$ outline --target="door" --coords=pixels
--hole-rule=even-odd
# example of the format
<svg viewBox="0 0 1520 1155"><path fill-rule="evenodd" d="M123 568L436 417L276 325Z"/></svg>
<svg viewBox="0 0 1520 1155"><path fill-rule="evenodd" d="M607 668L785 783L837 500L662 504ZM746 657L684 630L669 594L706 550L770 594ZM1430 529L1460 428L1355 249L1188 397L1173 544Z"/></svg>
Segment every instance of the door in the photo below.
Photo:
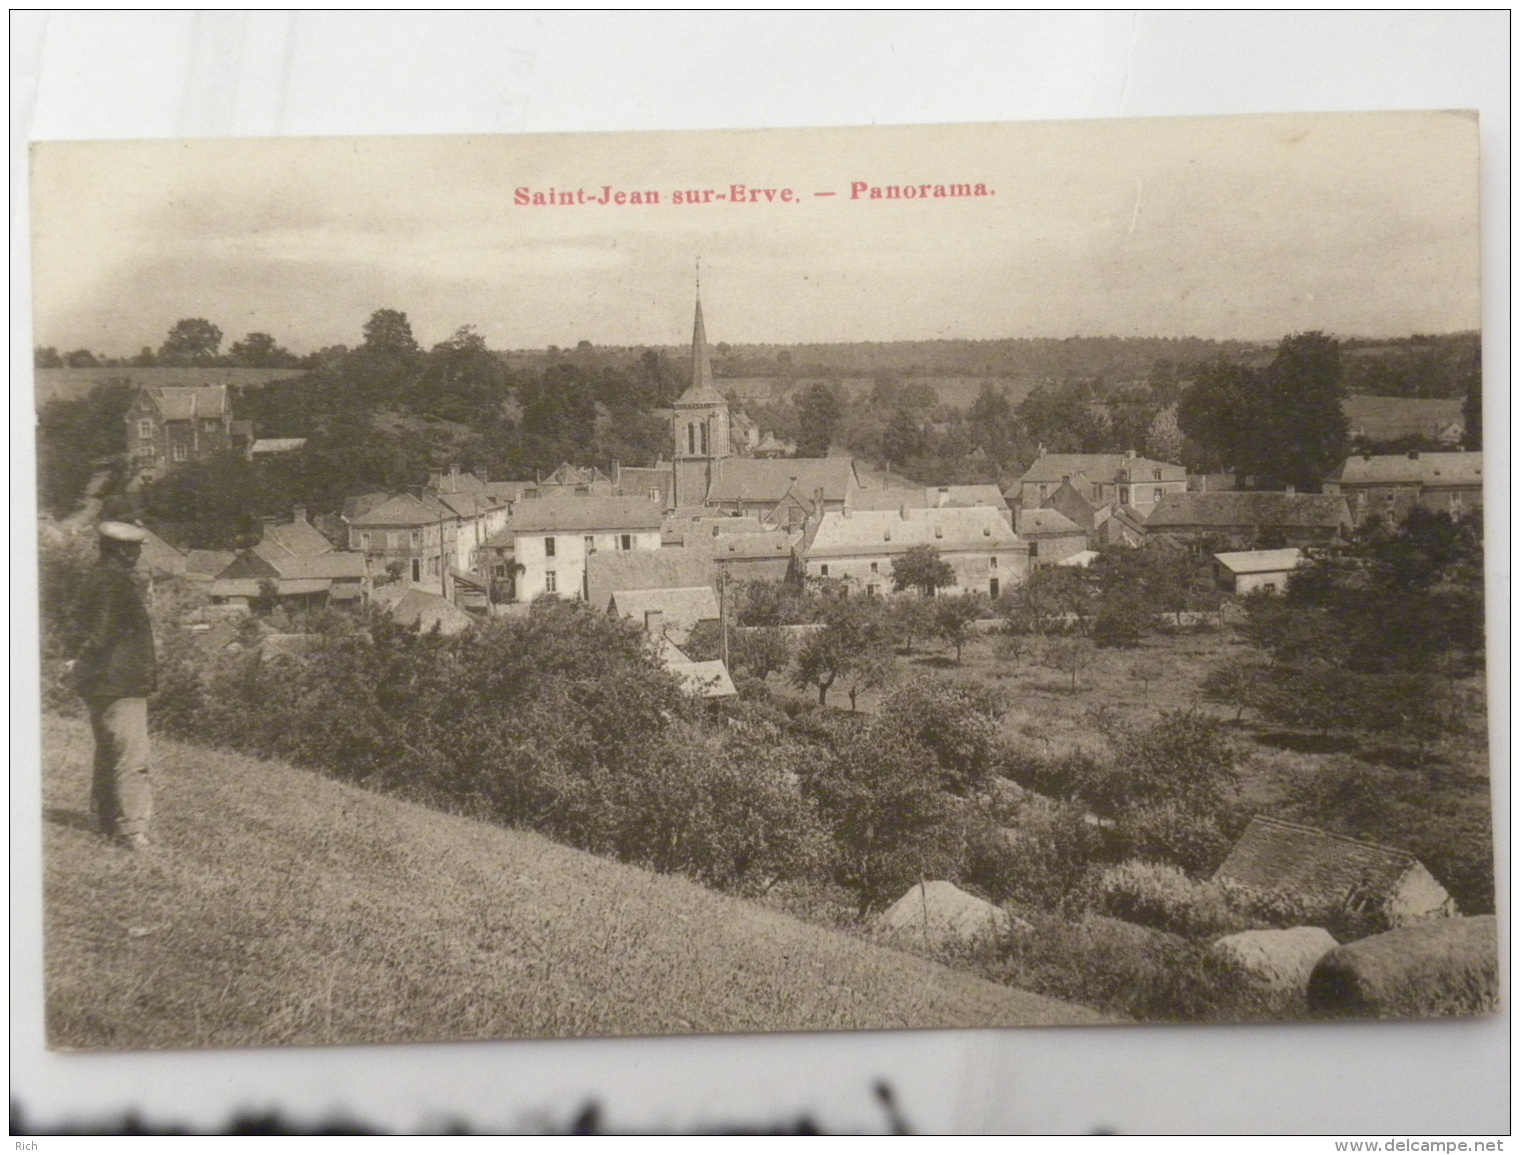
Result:
<svg viewBox="0 0 1520 1155"><path fill-rule="evenodd" d="M421 580L421 558L413 558L411 561L411 580L413 584L420 584Z"/></svg>
<svg viewBox="0 0 1520 1155"><path fill-rule="evenodd" d="M989 580L989 597L994 600L999 597L1000 583L999 579L994 577Z"/></svg>

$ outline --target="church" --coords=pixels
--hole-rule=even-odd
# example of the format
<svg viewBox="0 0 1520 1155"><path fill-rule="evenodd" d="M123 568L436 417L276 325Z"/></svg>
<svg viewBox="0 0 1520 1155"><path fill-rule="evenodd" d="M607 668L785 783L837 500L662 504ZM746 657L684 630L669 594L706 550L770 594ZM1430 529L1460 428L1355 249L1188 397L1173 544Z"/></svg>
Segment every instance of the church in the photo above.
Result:
<svg viewBox="0 0 1520 1155"><path fill-rule="evenodd" d="M700 297L695 308L690 387L674 402L672 417L674 455L671 505L675 508L706 507L736 514L755 516L772 525L798 524L809 516L851 508L862 485L850 457L798 458L762 458L737 456L732 446L732 422L728 401L715 387Z"/></svg>

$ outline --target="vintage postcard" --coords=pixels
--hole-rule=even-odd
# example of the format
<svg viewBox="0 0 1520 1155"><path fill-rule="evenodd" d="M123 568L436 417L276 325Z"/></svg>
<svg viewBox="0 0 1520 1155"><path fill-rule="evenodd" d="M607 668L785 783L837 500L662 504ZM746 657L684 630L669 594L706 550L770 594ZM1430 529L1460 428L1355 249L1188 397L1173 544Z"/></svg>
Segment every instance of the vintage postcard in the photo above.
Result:
<svg viewBox="0 0 1520 1155"><path fill-rule="evenodd" d="M1485 662L1477 119L1469 113L1401 112L731 132L48 143L33 146L31 175L42 632L46 1023L51 1048L92 1050L865 1029L1464 1016L1496 1009L1498 980Z"/></svg>

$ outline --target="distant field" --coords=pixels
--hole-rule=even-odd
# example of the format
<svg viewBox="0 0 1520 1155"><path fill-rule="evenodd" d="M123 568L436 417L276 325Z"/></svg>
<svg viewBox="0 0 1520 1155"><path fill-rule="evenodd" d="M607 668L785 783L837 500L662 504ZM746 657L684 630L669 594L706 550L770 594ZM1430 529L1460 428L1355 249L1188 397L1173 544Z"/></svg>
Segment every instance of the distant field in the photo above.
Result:
<svg viewBox="0 0 1520 1155"><path fill-rule="evenodd" d="M1374 440L1392 440L1405 436L1416 435L1435 437L1443 427L1462 420L1462 399L1416 398L1352 395L1344 399L1343 408L1353 431L1359 430L1367 437Z"/></svg>
<svg viewBox="0 0 1520 1155"><path fill-rule="evenodd" d="M741 402L748 400L763 402L781 400L815 384L839 382L854 396L870 392L875 379L871 377L826 377L810 376L791 380L780 377L741 377L716 379L715 385L731 399ZM902 378L905 382L928 385L934 389L941 404L964 409L972 404L985 384L1006 393L1011 403L1017 405L1036 386L1034 381L1009 377L985 377L929 376Z"/></svg>
<svg viewBox="0 0 1520 1155"><path fill-rule="evenodd" d="M1097 1013L1000 985L701 888L562 847L540 837L440 813L279 764L160 740L156 742L160 855L138 858L108 847L87 828L89 737L83 722L49 717L43 724L47 1028L50 1047L69 1049L204 1047L576 1036L1075 1024L1103 1021Z"/></svg>
<svg viewBox="0 0 1520 1155"><path fill-rule="evenodd" d="M284 369L154 367L150 368L116 367L112 368L81 368L35 369L36 404L39 409L52 400L67 400L85 396L95 385L108 381L125 379L135 386L158 387L226 384L246 386L255 386L299 376L303 370Z"/></svg>

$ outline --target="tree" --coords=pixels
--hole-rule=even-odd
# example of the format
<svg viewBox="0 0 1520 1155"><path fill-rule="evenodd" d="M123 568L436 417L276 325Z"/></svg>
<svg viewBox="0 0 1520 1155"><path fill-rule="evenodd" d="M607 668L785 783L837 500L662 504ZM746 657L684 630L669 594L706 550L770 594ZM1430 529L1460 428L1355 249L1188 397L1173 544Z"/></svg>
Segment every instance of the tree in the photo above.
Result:
<svg viewBox="0 0 1520 1155"><path fill-rule="evenodd" d="M888 464L899 468L912 459L923 454L926 448L926 441L923 430L914 415L906 409L898 408L894 412L882 436L882 456Z"/></svg>
<svg viewBox="0 0 1520 1155"><path fill-rule="evenodd" d="M412 332L406 313L389 308L376 310L363 325L364 340L359 352L404 360L417 355L420 351Z"/></svg>
<svg viewBox="0 0 1520 1155"><path fill-rule="evenodd" d="M892 562L891 574L894 591L901 592L911 588L919 591L922 596L933 598L939 588L956 584L957 579L954 569L949 563L942 560L937 547L925 545L913 547Z"/></svg>
<svg viewBox="0 0 1520 1155"><path fill-rule="evenodd" d="M228 350L228 358L234 365L253 368L288 368L296 365L296 358L285 349L278 346L271 334L260 332L250 332L242 341L234 342Z"/></svg>
<svg viewBox="0 0 1520 1155"><path fill-rule="evenodd" d="M840 678L847 677L861 685L880 672L882 660L891 661L888 635L879 603L871 599L838 598L830 601L825 609L823 626L804 641L797 655L793 677L794 685L818 688L820 707L827 704L827 693Z"/></svg>
<svg viewBox="0 0 1520 1155"><path fill-rule="evenodd" d="M1095 654L1094 642L1083 636L1058 637L1047 639L1041 651L1040 664L1069 675L1071 680L1071 692L1077 692L1079 675L1092 664Z"/></svg>
<svg viewBox="0 0 1520 1155"><path fill-rule="evenodd" d="M952 682L932 677L919 677L903 684L891 691L883 702L875 728L883 733L929 753L940 787L951 794L967 797L984 792L995 777L999 763L998 723L1003 713L1001 701L994 692L977 684Z"/></svg>
<svg viewBox="0 0 1520 1155"><path fill-rule="evenodd" d="M179 320L172 326L158 352L157 362L168 365L210 365L215 363L223 335L219 328L203 318L188 318Z"/></svg>
<svg viewBox="0 0 1520 1155"><path fill-rule="evenodd" d="M1314 492L1345 455L1349 426L1341 405L1342 373L1338 342L1320 332L1307 332L1283 337L1271 364L1260 370L1221 361L1203 368L1179 402L1178 420L1181 431L1204 451L1207 466L1235 469L1250 478L1254 489L1280 489L1290 486Z"/></svg>
<svg viewBox="0 0 1520 1155"><path fill-rule="evenodd" d="M800 431L797 444L797 455L804 457L820 457L826 455L831 444L841 415L841 407L836 394L823 383L813 385L799 395L794 402Z"/></svg>
<svg viewBox="0 0 1520 1155"><path fill-rule="evenodd" d="M963 646L970 636L971 625L984 611L979 597L968 594L959 597L938 599L933 606L935 632L938 637L955 648L957 665L961 664Z"/></svg>
<svg viewBox="0 0 1520 1155"><path fill-rule="evenodd" d="M64 362L56 347L51 346L45 347L38 347L34 348L34 368L63 368Z"/></svg>
<svg viewBox="0 0 1520 1155"><path fill-rule="evenodd" d="M71 368L88 368L98 366L101 362L99 358L89 350L85 348L81 348L66 353L63 358L64 364Z"/></svg>
<svg viewBox="0 0 1520 1155"><path fill-rule="evenodd" d="M1481 371L1475 369L1470 375L1465 389L1462 410L1464 424L1462 444L1464 448L1470 451L1482 450L1482 386Z"/></svg>

